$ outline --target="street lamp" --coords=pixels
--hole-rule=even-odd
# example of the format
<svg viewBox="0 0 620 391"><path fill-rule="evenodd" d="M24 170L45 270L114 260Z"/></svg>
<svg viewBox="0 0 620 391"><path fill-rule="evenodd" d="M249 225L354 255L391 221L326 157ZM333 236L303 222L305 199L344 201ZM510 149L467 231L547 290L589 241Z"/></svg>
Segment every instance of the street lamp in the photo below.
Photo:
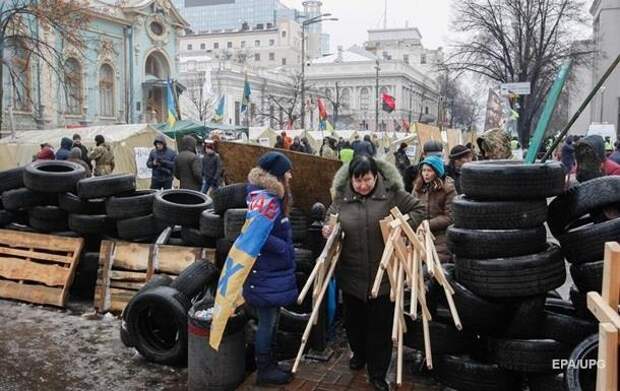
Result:
<svg viewBox="0 0 620 391"><path fill-rule="evenodd" d="M376 61L376 66L374 67L376 71L376 84L375 88L376 92L375 107L375 132L379 132L379 71L381 70L380 65L379 58L377 58Z"/></svg>
<svg viewBox="0 0 620 391"><path fill-rule="evenodd" d="M604 104L604 101L606 86L602 86L600 89L601 100L600 101L600 123L603 123Z"/></svg>
<svg viewBox="0 0 620 391"><path fill-rule="evenodd" d="M318 15L302 22L302 39L301 44L302 48L301 55L302 60L301 75L301 126L305 131L305 30L307 26L325 21L338 21L338 18L330 18L331 14L329 12L324 14Z"/></svg>

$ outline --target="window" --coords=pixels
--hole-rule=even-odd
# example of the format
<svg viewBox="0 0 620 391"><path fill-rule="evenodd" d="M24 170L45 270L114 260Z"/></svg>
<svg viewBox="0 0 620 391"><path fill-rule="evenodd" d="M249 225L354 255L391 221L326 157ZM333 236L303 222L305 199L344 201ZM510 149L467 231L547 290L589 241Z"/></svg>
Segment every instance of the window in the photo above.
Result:
<svg viewBox="0 0 620 391"><path fill-rule="evenodd" d="M100 69L99 82L100 106L100 115L106 117L114 117L114 72L112 68L109 64L103 64Z"/></svg>
<svg viewBox="0 0 620 391"><path fill-rule="evenodd" d="M260 47L260 40L255 40L255 47Z"/></svg>
<svg viewBox="0 0 620 391"><path fill-rule="evenodd" d="M205 43L201 43L200 45L200 49L203 50L207 49L206 48L206 44Z"/></svg>
<svg viewBox="0 0 620 391"><path fill-rule="evenodd" d="M281 38L286 38L287 34L287 33L286 31L282 31L281 36L283 37Z"/></svg>
<svg viewBox="0 0 620 391"><path fill-rule="evenodd" d="M219 44L220 43L216 42L213 44L213 48L215 49L219 49Z"/></svg>
<svg viewBox="0 0 620 391"><path fill-rule="evenodd" d="M151 31L154 35L159 36L163 35L164 31L165 31L164 27L161 23L154 21L150 23L150 29Z"/></svg>
<svg viewBox="0 0 620 391"><path fill-rule="evenodd" d="M429 109L427 105L425 108L425 114L429 114Z"/></svg>
<svg viewBox="0 0 620 391"><path fill-rule="evenodd" d="M409 64L409 55L405 54L404 56L403 54L403 61L408 64Z"/></svg>
<svg viewBox="0 0 620 391"><path fill-rule="evenodd" d="M260 54L258 53L256 53L254 57L255 61L260 61Z"/></svg>
<svg viewBox="0 0 620 391"><path fill-rule="evenodd" d="M246 46L246 41L241 41L240 46L241 48L245 48Z"/></svg>
<svg viewBox="0 0 620 391"><path fill-rule="evenodd" d="M190 51L192 50L192 44L188 44L187 46L187 50Z"/></svg>
<svg viewBox="0 0 620 391"><path fill-rule="evenodd" d="M30 111L31 107L30 93L31 83L30 77L31 78L29 62L29 52L26 52L22 46L18 45L13 49L12 61L14 66L13 71L16 73L14 82L13 101L15 109L19 111Z"/></svg>
<svg viewBox="0 0 620 391"><path fill-rule="evenodd" d="M275 41L274 39L270 39L269 42L269 46L273 46L275 45Z"/></svg>
<svg viewBox="0 0 620 391"><path fill-rule="evenodd" d="M287 59L286 58L282 58L282 65L286 65L287 63Z"/></svg>
<svg viewBox="0 0 620 391"><path fill-rule="evenodd" d="M82 82L81 67L78 61L74 58L71 58L66 61L64 71L66 94L66 110L67 114L71 114L78 115L82 113Z"/></svg>
<svg viewBox="0 0 620 391"><path fill-rule="evenodd" d="M422 64L426 64L426 55L424 54L422 54L420 58L420 63Z"/></svg>
<svg viewBox="0 0 620 391"><path fill-rule="evenodd" d="M235 125L238 126L240 125L240 109L241 107L240 102L236 101L235 104Z"/></svg>
<svg viewBox="0 0 620 391"><path fill-rule="evenodd" d="M351 106L351 96L349 88L344 88L340 93L340 103L343 109L349 109Z"/></svg>
<svg viewBox="0 0 620 391"><path fill-rule="evenodd" d="M269 59L270 61L274 61L275 59L275 53L269 53Z"/></svg>
<svg viewBox="0 0 620 391"><path fill-rule="evenodd" d="M228 43L227 41L227 48L229 48L229 49L233 47L233 43L229 41Z"/></svg>
<svg viewBox="0 0 620 391"><path fill-rule="evenodd" d="M360 109L361 111L365 111L369 110L370 104L370 94L369 89L365 87L361 89L360 94Z"/></svg>

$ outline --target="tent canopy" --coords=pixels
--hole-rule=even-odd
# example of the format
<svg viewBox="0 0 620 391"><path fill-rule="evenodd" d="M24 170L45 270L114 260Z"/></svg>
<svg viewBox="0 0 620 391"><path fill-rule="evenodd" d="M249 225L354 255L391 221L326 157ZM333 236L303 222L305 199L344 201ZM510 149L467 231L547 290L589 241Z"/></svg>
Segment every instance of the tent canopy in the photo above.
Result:
<svg viewBox="0 0 620 391"><path fill-rule="evenodd" d="M183 136L188 135L194 135L199 137L203 139L207 137L208 133L207 128L203 125L197 122L190 120L178 120L173 129L169 129L168 124L166 123L161 123L154 126L162 132L167 136L171 138L176 138L177 142L181 140Z"/></svg>

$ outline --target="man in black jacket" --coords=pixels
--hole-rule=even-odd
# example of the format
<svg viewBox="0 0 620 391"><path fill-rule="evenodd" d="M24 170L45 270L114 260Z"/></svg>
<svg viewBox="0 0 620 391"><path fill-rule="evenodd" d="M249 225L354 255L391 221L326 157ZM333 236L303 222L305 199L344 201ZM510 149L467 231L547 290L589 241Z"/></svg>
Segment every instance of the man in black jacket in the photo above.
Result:
<svg viewBox="0 0 620 391"><path fill-rule="evenodd" d="M223 169L223 164L221 158L214 148L214 143L210 140L206 140L204 145L205 147L205 154L203 160L203 182L201 191L206 194L212 189L217 189L220 185L222 181Z"/></svg>

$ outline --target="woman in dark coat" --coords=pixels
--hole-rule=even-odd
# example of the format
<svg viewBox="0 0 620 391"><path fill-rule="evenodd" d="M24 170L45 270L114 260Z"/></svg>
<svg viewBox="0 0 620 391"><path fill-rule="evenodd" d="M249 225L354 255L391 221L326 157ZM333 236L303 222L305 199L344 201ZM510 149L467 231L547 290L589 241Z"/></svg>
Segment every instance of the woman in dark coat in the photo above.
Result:
<svg viewBox="0 0 620 391"><path fill-rule="evenodd" d="M258 160L258 167L253 168L248 175L248 211L254 208L274 222L273 226L249 275L244 284L243 295L247 304L256 308L258 319L258 325L256 333L255 350L257 369L257 384L288 384L292 379L292 374L279 368L273 356L272 346L278 325L280 308L295 301L298 294L295 276L294 250L290 223L288 218L289 208L289 198L292 163L284 154L277 152L268 152Z"/></svg>
<svg viewBox="0 0 620 391"><path fill-rule="evenodd" d="M452 202L457 193L452 178L446 176L443 161L440 156L429 156L420 163L419 174L414 186L414 191L416 196L425 203L426 207L424 218L429 222L430 229L435 237L435 244L437 252L441 262L450 262L453 258L448 248L445 235L447 228L453 223L452 212Z"/></svg>
<svg viewBox="0 0 620 391"><path fill-rule="evenodd" d="M348 339L353 355L349 363L351 369L358 370L367 365L369 379L375 390L388 390L389 386L385 379L392 353L391 329L394 307L389 298L390 287L387 277L382 280L377 298L370 298L371 290L384 248L384 244L379 222L390 214L390 208L398 207L402 213L410 215L409 223L415 230L424 217L424 205L404 190L402 178L395 166L390 163L372 158L366 155L358 155L349 164L345 163L336 174L332 186L332 203L327 214L338 214L340 223L344 233L343 246L336 273L338 286L342 289L345 309L345 325ZM331 226L324 226L323 235L327 238L331 232Z"/></svg>

